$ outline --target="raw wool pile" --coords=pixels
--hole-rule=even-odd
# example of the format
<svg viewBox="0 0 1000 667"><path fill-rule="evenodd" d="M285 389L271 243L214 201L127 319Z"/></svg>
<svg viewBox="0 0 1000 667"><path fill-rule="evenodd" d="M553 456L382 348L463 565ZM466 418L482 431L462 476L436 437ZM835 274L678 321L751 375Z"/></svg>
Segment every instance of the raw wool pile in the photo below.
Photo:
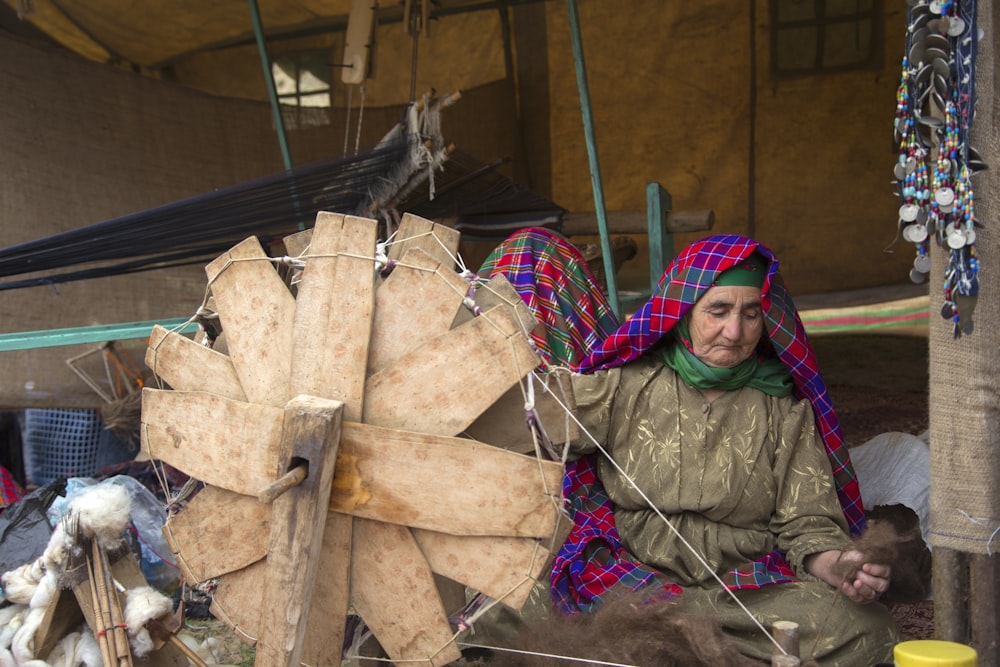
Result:
<svg viewBox="0 0 1000 667"><path fill-rule="evenodd" d="M57 524L42 556L0 576L3 598L12 604L0 610L0 667L75 667L79 665L102 667L103 661L98 644L93 634L86 625L62 638L48 656L35 656L35 635L50 604L54 602L68 569L83 562L86 552L83 545L94 539L106 551L120 547L130 516L130 496L123 487L112 484L98 484L74 498ZM132 650L136 657L147 655L153 648L153 642L145 626L150 620L160 618L173 610L172 600L149 587L134 589L128 592L124 611Z"/></svg>
<svg viewBox="0 0 1000 667"><path fill-rule="evenodd" d="M523 632L515 649L526 653L495 653L487 663L493 667L557 667L574 662L568 656L578 656L593 661L633 665L640 667L749 667L760 664L743 656L727 642L719 625L711 619L679 614L675 602L650 600L638 594L607 601L594 614L580 614L570 617L555 615Z"/></svg>

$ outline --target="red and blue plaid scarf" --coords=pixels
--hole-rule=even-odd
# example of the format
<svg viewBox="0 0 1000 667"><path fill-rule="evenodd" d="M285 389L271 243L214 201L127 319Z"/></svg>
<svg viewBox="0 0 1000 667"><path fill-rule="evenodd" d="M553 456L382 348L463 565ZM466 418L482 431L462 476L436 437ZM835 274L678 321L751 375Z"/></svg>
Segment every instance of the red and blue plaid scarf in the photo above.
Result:
<svg viewBox="0 0 1000 667"><path fill-rule="evenodd" d="M668 267L651 299L621 326L614 330L611 309L578 251L564 239L548 231L528 229L515 234L494 253L480 271L482 278L503 271L548 331L548 339L560 341L554 346L541 342L547 363L586 372L615 367L636 359L669 332L720 274L757 251L770 262L762 293L767 333L775 352L791 373L798 396L809 399L833 469L838 495L852 533L859 534L865 521L857 482L840 431L839 423L820 375L814 353L778 270L778 261L766 246L737 235L712 236L686 247ZM657 582L657 571L637 561L623 548L614 522L613 507L596 474L592 457L584 457L567 465L563 492L575 525L554 560L551 579L553 603L566 614L594 610L611 588L636 590ZM796 580L780 552L773 552L723 576L728 586L737 590ZM571 336L550 328L571 321L577 329ZM675 595L681 589L659 577L662 592ZM569 299L558 287L564 284L574 285ZM585 299L578 298L582 287L591 295ZM568 280L557 276L562 271L573 274ZM592 322L597 325L588 333L585 328Z"/></svg>
<svg viewBox="0 0 1000 667"><path fill-rule="evenodd" d="M547 365L557 365L577 369L590 350L594 349L620 325L586 261L578 249L561 236L544 228L527 228L512 235L488 256L477 274L485 280L501 272L515 288L534 315L545 326L545 337L532 332L532 339Z"/></svg>
<svg viewBox="0 0 1000 667"><path fill-rule="evenodd" d="M0 465L0 514L7 507L14 504L24 497L25 491L16 480L12 474L5 468Z"/></svg>

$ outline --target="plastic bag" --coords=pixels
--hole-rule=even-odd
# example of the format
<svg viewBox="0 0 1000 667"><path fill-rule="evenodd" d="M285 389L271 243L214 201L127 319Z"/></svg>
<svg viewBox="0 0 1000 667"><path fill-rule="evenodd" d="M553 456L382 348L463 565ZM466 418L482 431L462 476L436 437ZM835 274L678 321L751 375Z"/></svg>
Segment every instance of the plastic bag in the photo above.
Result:
<svg viewBox="0 0 1000 667"><path fill-rule="evenodd" d="M57 499L49 508L49 520L53 526L65 512L75 496L95 486L112 484L124 487L131 499L130 512L130 524L133 529L141 551L137 555L144 575L149 585L160 590L167 590L175 586L179 578L179 570L173 559L168 545L162 533L162 528L166 520L166 512L158 498L136 479L125 475L117 475L98 482L91 478L72 478L67 481L65 497Z"/></svg>
<svg viewBox="0 0 1000 667"><path fill-rule="evenodd" d="M5 509L0 516L0 574L13 570L29 562L33 562L43 554L48 544L52 529L47 517L47 511L52 504L64 494L67 484L67 479L57 479L33 491Z"/></svg>

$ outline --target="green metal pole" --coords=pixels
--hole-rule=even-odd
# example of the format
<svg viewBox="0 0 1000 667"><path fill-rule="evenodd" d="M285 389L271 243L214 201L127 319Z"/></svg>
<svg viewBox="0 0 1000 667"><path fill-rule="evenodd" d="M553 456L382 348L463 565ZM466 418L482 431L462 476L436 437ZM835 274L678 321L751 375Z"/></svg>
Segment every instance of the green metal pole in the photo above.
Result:
<svg viewBox="0 0 1000 667"><path fill-rule="evenodd" d="M268 92L274 120L285 168L290 171L292 167L292 163L282 116L271 67L271 63L264 38L262 25L256 0L248 0L255 35Z"/></svg>
<svg viewBox="0 0 1000 667"><path fill-rule="evenodd" d="M590 103L589 91L579 23L576 0L567 0L571 36L577 80L589 161L591 179L595 202L595 208L601 241L607 289L610 306L618 317L622 315L619 302L612 248L607 225L606 212Z"/></svg>

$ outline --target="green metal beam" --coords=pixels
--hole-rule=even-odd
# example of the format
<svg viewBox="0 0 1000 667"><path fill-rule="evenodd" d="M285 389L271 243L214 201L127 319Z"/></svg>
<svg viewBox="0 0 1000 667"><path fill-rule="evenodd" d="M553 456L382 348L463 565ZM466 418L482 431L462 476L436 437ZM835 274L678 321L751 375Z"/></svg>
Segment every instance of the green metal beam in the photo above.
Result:
<svg viewBox="0 0 1000 667"><path fill-rule="evenodd" d="M0 334L0 352L92 343L103 343L113 341L144 338L149 336L154 325L159 325L171 330L176 330L180 333L192 333L198 329L198 323L190 322L188 318L165 319L122 323L24 332L17 332Z"/></svg>
<svg viewBox="0 0 1000 667"><path fill-rule="evenodd" d="M256 41L263 69L272 111L273 118L278 136L280 147L286 170L291 170L293 165L287 141L287 137L273 76L272 68L264 37L262 24L256 0L248 0Z"/></svg>
<svg viewBox="0 0 1000 667"><path fill-rule="evenodd" d="M600 235L609 303L614 313L621 319L622 314L618 294L613 254L609 234L595 135L594 131L586 69L579 23L579 17L575 0L567 0L571 37L588 154L592 186L595 202L595 209Z"/></svg>

